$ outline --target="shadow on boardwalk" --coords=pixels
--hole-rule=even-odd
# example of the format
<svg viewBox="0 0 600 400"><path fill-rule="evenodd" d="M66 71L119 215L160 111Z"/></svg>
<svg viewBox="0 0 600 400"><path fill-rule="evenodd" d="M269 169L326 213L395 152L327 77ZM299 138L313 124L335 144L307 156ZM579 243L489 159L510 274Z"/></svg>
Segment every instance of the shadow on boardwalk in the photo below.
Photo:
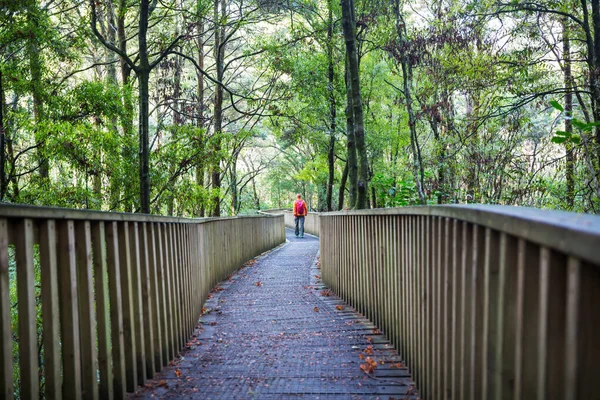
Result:
<svg viewBox="0 0 600 400"><path fill-rule="evenodd" d="M310 399L416 399L417 395L408 372L387 340L374 326L322 286L316 261L319 245L318 239L309 235L299 240L288 229L288 243L250 263L220 285L205 304L206 312L199 325L196 336L191 339L181 357L135 394L134 398L257 399L305 398ZM365 365L367 356L378 365L370 376L361 370L361 364Z"/></svg>

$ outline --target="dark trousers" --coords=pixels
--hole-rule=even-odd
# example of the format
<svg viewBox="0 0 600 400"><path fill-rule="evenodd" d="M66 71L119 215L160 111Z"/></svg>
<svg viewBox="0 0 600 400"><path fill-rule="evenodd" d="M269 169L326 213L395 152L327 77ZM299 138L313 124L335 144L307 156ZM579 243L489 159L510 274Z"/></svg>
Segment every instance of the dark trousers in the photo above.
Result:
<svg viewBox="0 0 600 400"><path fill-rule="evenodd" d="M303 216L296 216L295 219L295 235L298 236L303 237L304 235L304 223L305 217Z"/></svg>

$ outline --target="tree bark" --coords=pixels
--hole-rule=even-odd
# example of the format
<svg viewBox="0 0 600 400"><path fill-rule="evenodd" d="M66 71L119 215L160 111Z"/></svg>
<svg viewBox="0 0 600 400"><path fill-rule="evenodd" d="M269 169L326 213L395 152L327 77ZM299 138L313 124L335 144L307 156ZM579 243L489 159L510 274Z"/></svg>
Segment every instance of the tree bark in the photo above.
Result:
<svg viewBox="0 0 600 400"><path fill-rule="evenodd" d="M140 63L136 74L138 79L139 95L139 131L140 187L140 212L150 214L150 191L149 158L149 76L151 70L148 57L147 39L147 35L149 11L149 0L140 0L140 9L139 34L138 38Z"/></svg>
<svg viewBox="0 0 600 400"><path fill-rule="evenodd" d="M347 103L345 111L346 117L347 152L347 161L346 165L349 189L348 200L348 205L351 210L355 207L357 199L357 192L358 170L354 128L354 117L353 110L352 87L350 83L347 57L346 59L346 69L345 73L346 93L346 97Z"/></svg>
<svg viewBox="0 0 600 400"><path fill-rule="evenodd" d="M205 123L204 118L204 111L205 107L204 100L204 76L197 70L197 100L198 104L197 115L197 123L199 139L199 148L204 147L204 127ZM204 70L204 49L203 47L204 23L200 20L198 27L197 50L198 48L198 65ZM203 193L204 187L204 157L200 157L196 169L196 184L200 193ZM198 217L205 217L205 200L202 196L199 200Z"/></svg>
<svg viewBox="0 0 600 400"><path fill-rule="evenodd" d="M412 67L408 56L406 53L406 37L405 33L406 27L400 9L399 0L395 0L396 27L401 57L400 58L403 80L403 88L407 111L409 119L408 121L410 133L411 148L413 155L413 173L417 189L419 200L421 204L426 204L426 200L423 188L424 180L424 173L416 129L416 119L413 108L412 97Z"/></svg>
<svg viewBox="0 0 600 400"><path fill-rule="evenodd" d="M335 166L335 144L336 140L335 136L336 126L336 112L335 89L334 61L333 58L333 27L334 23L333 18L332 1L330 0L328 3L329 10L328 15L327 50L328 62L328 86L330 106L330 136L328 152L328 178L326 196L326 203L327 211L332 211L332 202L334 178Z"/></svg>
<svg viewBox="0 0 600 400"><path fill-rule="evenodd" d="M40 53L40 49L37 42L37 37L33 36L27 43L27 56L29 59L29 64L31 76L30 89L33 100L33 108L36 138L35 139L38 146L37 153L38 151L39 172L42 179L47 181L49 177L49 164L48 159L45 153L45 133L40 133L39 128L44 118L44 105L43 94L42 71L42 62ZM37 25L35 14L39 11L37 1L31 1L27 16L28 22L32 27Z"/></svg>
<svg viewBox="0 0 600 400"><path fill-rule="evenodd" d="M213 148L213 155L211 175L212 188L213 192L211 216L216 217L220 216L220 209L221 169L220 165L221 161L221 141L223 117L223 112L222 108L223 102L223 89L221 85L215 85L214 110L213 121L214 119L214 126L213 133L215 137ZM225 26L221 27L219 21L226 18L226 7L225 0L214 0L214 18L215 40L214 53L217 76L217 81L223 82L224 68L225 42ZM221 9L219 13L219 3Z"/></svg>
<svg viewBox="0 0 600 400"><path fill-rule="evenodd" d="M342 24L346 47L346 57L348 61L348 76L352 90L352 103L354 134L356 149L358 160L357 195L356 203L353 208L360 209L366 209L368 193L368 162L365 139L362 101L360 87L360 73L358 59L356 39L356 25L353 0L342 0L341 4L342 8Z"/></svg>
<svg viewBox="0 0 600 400"><path fill-rule="evenodd" d="M349 169L348 167L348 163L346 162L342 175L340 182L339 194L338 209L338 210L342 210L344 205L345 188L348 176Z"/></svg>
<svg viewBox="0 0 600 400"><path fill-rule="evenodd" d="M565 126L565 131L572 135L573 129L571 118L572 117L573 105L572 78L570 51L569 23L566 17L562 19L563 37L564 76L564 82L566 91L565 96L565 118L564 122ZM575 162L573 144L568 141L565 143L566 151L566 168L567 206L570 211L574 208L575 194L575 174L574 170Z"/></svg>
<svg viewBox="0 0 600 400"><path fill-rule="evenodd" d="M7 189L6 169L6 137L4 120L5 100L3 81L3 77L2 70L0 70L0 201L4 201Z"/></svg>

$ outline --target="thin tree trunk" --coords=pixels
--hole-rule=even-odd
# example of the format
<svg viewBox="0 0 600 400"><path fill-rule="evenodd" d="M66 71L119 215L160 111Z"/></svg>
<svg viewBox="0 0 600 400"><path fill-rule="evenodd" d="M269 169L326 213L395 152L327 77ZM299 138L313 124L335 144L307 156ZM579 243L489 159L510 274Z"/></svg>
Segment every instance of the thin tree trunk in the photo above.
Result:
<svg viewBox="0 0 600 400"><path fill-rule="evenodd" d="M416 130L416 120L413 108L412 99L412 68L406 53L405 23L401 14L399 0L395 0L396 27L401 55L401 64L403 79L403 88L409 120L408 120L410 135L411 148L413 156L413 173L419 198L420 204L426 204L425 193L424 195L423 184L424 174Z"/></svg>
<svg viewBox="0 0 600 400"><path fill-rule="evenodd" d="M212 201L213 205L211 216L216 217L220 216L220 209L221 169L220 165L221 159L221 141L223 117L223 112L222 108L223 102L223 89L221 85L215 85L214 112L214 133L215 137L213 149L213 159L211 176L213 195ZM225 0L215 0L214 5L215 42L214 51L217 79L221 83L223 80L224 71L225 37L225 28L219 26L219 21L226 16L226 7ZM219 3L222 6L219 14Z"/></svg>
<svg viewBox="0 0 600 400"><path fill-rule="evenodd" d="M358 59L356 40L356 22L354 14L354 5L353 0L342 0L342 24L346 47L346 55L348 62L348 75L352 89L352 103L355 141L358 160L357 197L355 209L366 209L368 192L368 162L365 139L362 101L360 87L360 73Z"/></svg>
<svg viewBox="0 0 600 400"><path fill-rule="evenodd" d="M349 172L348 164L346 161L345 165L340 182L339 194L338 209L338 210L342 210L344 205L345 188L348 176L348 170Z"/></svg>
<svg viewBox="0 0 600 400"><path fill-rule="evenodd" d="M7 189L7 185L6 172L5 168L6 166L6 137L4 120L5 100L3 81L3 77L2 70L0 70L0 201L4 201Z"/></svg>
<svg viewBox="0 0 600 400"><path fill-rule="evenodd" d="M345 75L347 104L345 109L346 117L347 151L347 161L346 165L349 188L348 203L350 209L352 209L356 206L357 196L358 168L354 129L354 121L352 101L352 88L350 82L348 68L348 62L346 58L346 70Z"/></svg>
<svg viewBox="0 0 600 400"><path fill-rule="evenodd" d="M330 136L328 152L328 178L326 196L326 203L327 211L332 211L332 202L334 178L335 166L335 144L336 140L335 136L336 128L336 112L335 89L335 82L333 52L333 28L334 22L333 18L332 1L328 0L328 6L329 10L328 15L327 50L328 60L328 85L330 105Z"/></svg>
<svg viewBox="0 0 600 400"><path fill-rule="evenodd" d="M28 41L27 50L27 55L29 59L29 64L31 76L30 88L33 99L33 108L35 127L39 167L39 172L42 179L47 181L49 177L49 163L46 155L45 140L44 134L39 132L39 127L44 118L44 105L43 94L42 71L42 62L40 54L40 50L37 44L37 36ZM34 27L36 24L36 16L32 14L38 12L38 6L37 1L33 1L28 14L28 23Z"/></svg>
<svg viewBox="0 0 600 400"><path fill-rule="evenodd" d="M142 213L150 214L150 191L149 158L149 82L150 68L148 56L147 39L149 4L149 0L141 0L140 5L140 10L139 33L138 39L139 45L139 57L140 61L139 68L136 73L138 79L139 93L139 129L140 185L140 209Z"/></svg>
<svg viewBox="0 0 600 400"><path fill-rule="evenodd" d="M573 95L571 85L572 78L570 52L570 43L568 19L565 16L562 20L563 36L564 77L564 82L566 90L565 97L565 131L572 135L573 129L571 120L573 105ZM572 210L574 208L575 194L575 185L574 168L575 164L573 144L570 142L565 142L566 152L566 178L567 194L566 199L568 209Z"/></svg>
<svg viewBox="0 0 600 400"><path fill-rule="evenodd" d="M203 131L205 122L204 119L204 76L199 72L197 72L197 98L198 104L197 119L197 123L199 139L199 148L204 147L204 131ZM204 50L203 45L204 25L202 21L199 22L197 43L198 55L198 65L204 70ZM204 157L201 156L196 169L196 184L200 191L200 193L203 193L204 185ZM199 203L199 211L197 216L201 217L205 217L205 200L204 197L198 199Z"/></svg>

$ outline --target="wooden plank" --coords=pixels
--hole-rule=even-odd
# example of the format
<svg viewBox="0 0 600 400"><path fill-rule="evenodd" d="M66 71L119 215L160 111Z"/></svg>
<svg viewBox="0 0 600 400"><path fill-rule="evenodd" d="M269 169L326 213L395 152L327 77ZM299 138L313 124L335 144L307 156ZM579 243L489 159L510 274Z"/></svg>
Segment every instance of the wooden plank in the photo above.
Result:
<svg viewBox="0 0 600 400"><path fill-rule="evenodd" d="M62 383L60 357L61 352L60 339L60 324L59 313L55 311L60 309L59 304L57 249L57 241L55 220L41 221L39 233L40 239L41 293L43 319L42 317L44 356L44 375L45 379L44 394L46 399L62 399Z"/></svg>
<svg viewBox="0 0 600 400"><path fill-rule="evenodd" d="M550 281L550 250L544 247L540 248L540 262L539 266L540 270L539 277L538 321L537 342L538 349L537 352L537 400L545 400L547 396L546 388L547 370L547 364L548 322L548 310Z"/></svg>
<svg viewBox="0 0 600 400"><path fill-rule="evenodd" d="M35 280L33 246L34 242L33 231L33 221L28 218L19 223L17 229L16 248L17 278L19 329L19 354L21 386L21 398L39 398L38 364L35 291Z"/></svg>
<svg viewBox="0 0 600 400"><path fill-rule="evenodd" d="M94 306L94 300L92 272L93 268L92 257L91 230L90 222L86 221L79 221L75 224L76 238L78 295L80 314L81 354L82 378L82 383L83 397L86 399L98 399L99 393L97 377L98 372L97 361L96 338L96 318Z"/></svg>
<svg viewBox="0 0 600 400"><path fill-rule="evenodd" d="M97 322L98 350L99 386L99 397L102 399L112 399L114 396L114 389L112 365L112 353L110 335L111 334L110 321L110 302L107 259L107 245L105 233L105 226L104 222L97 222L92 224L91 236L92 238L93 260L93 267Z"/></svg>
<svg viewBox="0 0 600 400"><path fill-rule="evenodd" d="M165 362L169 362L175 357L177 350L176 351L174 328L174 319L172 290L170 281L172 276L171 271L171 249L169 245L168 224L161 224L161 242L163 265L163 276L164 294L165 312L164 312L167 336L168 350L166 357L163 357Z"/></svg>
<svg viewBox="0 0 600 400"><path fill-rule="evenodd" d="M58 248L59 278L60 306L61 335L63 366L63 395L69 399L81 399L82 378L80 342L79 303L77 292L77 277L76 258L75 229L73 221L59 221L58 226L59 235Z"/></svg>
<svg viewBox="0 0 600 400"><path fill-rule="evenodd" d="M155 229L158 224L150 223L147 228L147 232L148 236L147 240L148 246L149 270L150 297L152 308L152 317L153 340L154 340L153 347L154 371L159 372L163 367L162 351L164 338L161 321L163 314L162 310L161 295L162 286L160 284L158 270L160 267L160 263L157 233Z"/></svg>
<svg viewBox="0 0 600 400"><path fill-rule="evenodd" d="M123 317L123 307L120 260L119 256L120 252L118 234L118 222L112 222L106 227L108 276L109 282L110 309L111 338L114 382L114 395L115 399L125 399L126 381L125 352Z"/></svg>
<svg viewBox="0 0 600 400"><path fill-rule="evenodd" d="M148 227L146 223L141 223L138 225L139 247L139 261L140 259L139 269L141 273L140 279L141 291L141 299L143 319L143 334L144 338L146 378L151 379L155 373L155 360L154 341L156 321L154 302L155 300L152 296L152 291L151 278L153 267L151 263L155 260L150 258L151 246L152 244L148 236Z"/></svg>
<svg viewBox="0 0 600 400"><path fill-rule="evenodd" d="M564 376L565 386L563 396L564 400L575 400L577 396L578 360L579 315L580 299L580 289L581 267L580 260L569 256L567 268L567 297L566 310L565 339L565 378Z"/></svg>
<svg viewBox="0 0 600 400"><path fill-rule="evenodd" d="M143 330L145 325L144 318L142 292L142 280L139 231L137 222L129 223L129 228L131 280L131 294L133 309L133 326L135 334L135 355L137 384L143 386L145 382L147 373L146 368L145 338L148 333Z"/></svg>
<svg viewBox="0 0 600 400"><path fill-rule="evenodd" d="M119 259L122 299L123 324L125 351L126 390L129 392L134 392L136 388L138 380L138 375L136 355L137 351L133 287L131 259L130 260L131 248L128 222L123 222L118 224Z"/></svg>
<svg viewBox="0 0 600 400"><path fill-rule="evenodd" d="M0 398L11 400L14 396L13 367L13 361L12 332L10 306L10 289L9 274L8 251L8 224L6 219L0 219Z"/></svg>

